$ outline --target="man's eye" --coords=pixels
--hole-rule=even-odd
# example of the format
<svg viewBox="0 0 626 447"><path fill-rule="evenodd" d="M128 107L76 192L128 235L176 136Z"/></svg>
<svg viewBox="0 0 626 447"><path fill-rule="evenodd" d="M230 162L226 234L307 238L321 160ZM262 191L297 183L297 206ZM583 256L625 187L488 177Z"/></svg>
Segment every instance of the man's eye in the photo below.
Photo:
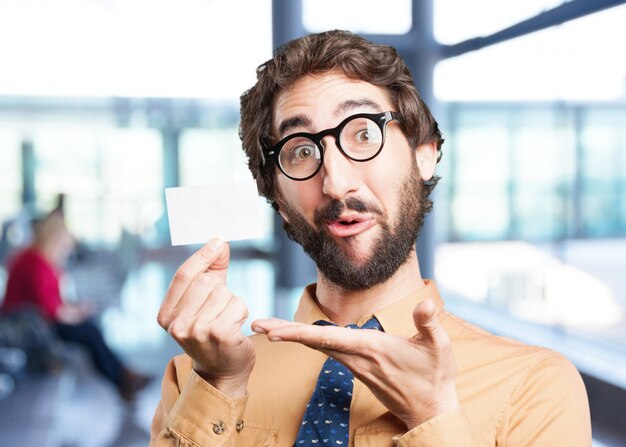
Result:
<svg viewBox="0 0 626 447"><path fill-rule="evenodd" d="M370 135L368 129L364 129L359 131L355 134L355 140L360 143L369 143L370 141Z"/></svg>
<svg viewBox="0 0 626 447"><path fill-rule="evenodd" d="M293 148L290 152L290 157L294 162L303 161L307 160L312 157L314 153L314 148L309 145L301 145Z"/></svg>
<svg viewBox="0 0 626 447"><path fill-rule="evenodd" d="M380 131L379 133L378 129L372 126L369 126L357 131L356 131L353 137L353 141L357 144L361 145L365 145L378 144L381 139Z"/></svg>

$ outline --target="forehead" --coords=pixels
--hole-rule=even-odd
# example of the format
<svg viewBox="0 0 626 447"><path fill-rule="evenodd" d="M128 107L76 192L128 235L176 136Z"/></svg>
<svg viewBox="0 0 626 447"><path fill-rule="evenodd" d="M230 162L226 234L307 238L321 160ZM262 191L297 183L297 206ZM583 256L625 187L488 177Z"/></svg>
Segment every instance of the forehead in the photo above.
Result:
<svg viewBox="0 0 626 447"><path fill-rule="evenodd" d="M307 117L315 127L321 127L329 125L344 117L360 111L375 112L394 110L390 96L386 89L361 80L350 79L341 72L337 71L332 71L327 73L302 77L293 84L279 93L275 101L273 117L273 131L277 131L281 123L294 117L301 116Z"/></svg>

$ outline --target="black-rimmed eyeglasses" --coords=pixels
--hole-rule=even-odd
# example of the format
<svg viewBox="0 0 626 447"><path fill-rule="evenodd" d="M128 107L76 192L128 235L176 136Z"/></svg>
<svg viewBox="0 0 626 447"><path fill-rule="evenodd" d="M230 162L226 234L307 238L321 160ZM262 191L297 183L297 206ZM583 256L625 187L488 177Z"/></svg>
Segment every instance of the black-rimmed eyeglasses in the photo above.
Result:
<svg viewBox="0 0 626 447"><path fill-rule="evenodd" d="M390 111L381 113L361 113L350 116L345 119L336 127L313 134L304 132L299 132L286 137L273 146L263 149L264 162L270 158L288 178L299 181L306 180L316 175L322 167L324 159L324 147L322 142L323 138L329 135L334 137L338 148L348 159L360 162L366 162L376 157L382 150L385 139L386 124L393 120L400 120L400 114Z"/></svg>

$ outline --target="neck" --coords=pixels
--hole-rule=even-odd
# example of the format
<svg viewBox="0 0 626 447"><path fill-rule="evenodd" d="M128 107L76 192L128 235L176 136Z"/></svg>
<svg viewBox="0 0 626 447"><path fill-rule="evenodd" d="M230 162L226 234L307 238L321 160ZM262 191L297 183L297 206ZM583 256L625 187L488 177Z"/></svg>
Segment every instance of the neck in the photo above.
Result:
<svg viewBox="0 0 626 447"><path fill-rule="evenodd" d="M60 260L58 258L55 248L51 244L43 243L36 243L32 245L52 266L57 267L61 264Z"/></svg>
<svg viewBox="0 0 626 447"><path fill-rule="evenodd" d="M424 287L424 283L420 274L419 265L415 250L413 250L408 260L385 282L368 289L356 291L346 290L330 282L318 272L318 280L316 292L316 298L321 309L335 324L343 326L356 322L365 315L372 314L385 307Z"/></svg>

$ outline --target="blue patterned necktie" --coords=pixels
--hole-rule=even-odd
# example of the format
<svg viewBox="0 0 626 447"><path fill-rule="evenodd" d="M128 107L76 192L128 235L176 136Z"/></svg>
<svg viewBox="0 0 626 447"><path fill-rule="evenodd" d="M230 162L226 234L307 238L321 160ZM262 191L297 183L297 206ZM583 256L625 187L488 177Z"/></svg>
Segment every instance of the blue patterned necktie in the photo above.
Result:
<svg viewBox="0 0 626 447"><path fill-rule="evenodd" d="M307 406L294 446L299 447L339 446L343 445L347 446L349 438L349 415L354 379L353 375L345 366L329 356L320 372L315 389ZM373 329L382 330L377 318L373 317L360 327L354 324L346 326L355 329ZM327 326L333 324L326 321L320 320L313 324Z"/></svg>

